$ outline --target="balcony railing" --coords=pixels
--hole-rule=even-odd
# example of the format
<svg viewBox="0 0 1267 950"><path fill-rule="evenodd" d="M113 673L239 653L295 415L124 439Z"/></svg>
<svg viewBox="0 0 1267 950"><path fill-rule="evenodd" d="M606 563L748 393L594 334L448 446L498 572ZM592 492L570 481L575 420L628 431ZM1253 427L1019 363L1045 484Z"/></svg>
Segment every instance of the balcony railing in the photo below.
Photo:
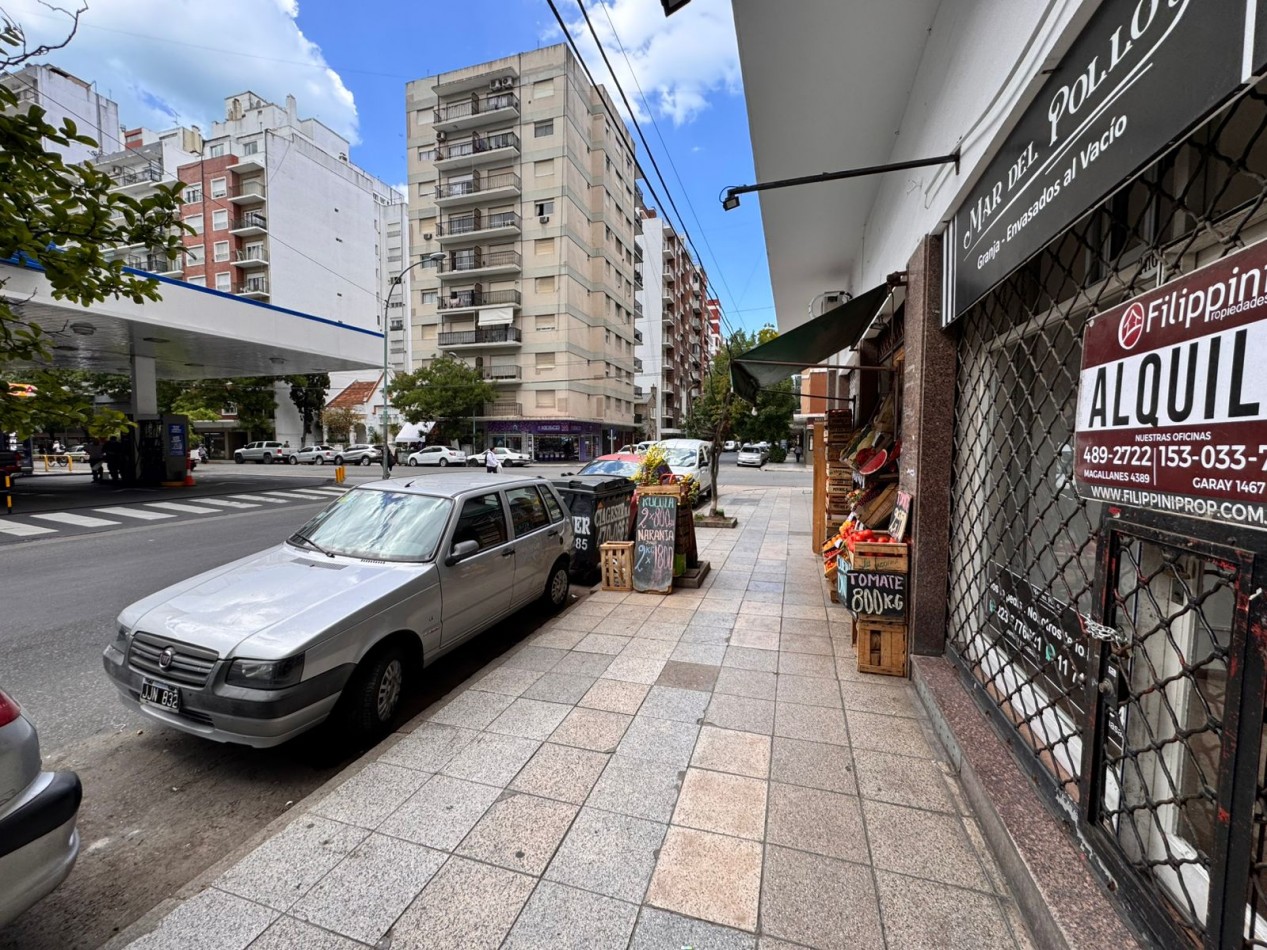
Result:
<svg viewBox="0 0 1267 950"><path fill-rule="evenodd" d="M484 404L484 410L483 414L485 417L496 416L511 416L518 417L523 415L522 407L521 403L508 400L498 400L491 403Z"/></svg>
<svg viewBox="0 0 1267 950"><path fill-rule="evenodd" d="M231 200L236 199L242 200L257 199L261 200L265 198L265 189L263 183L259 181L249 181L237 189Z"/></svg>
<svg viewBox="0 0 1267 950"><path fill-rule="evenodd" d="M449 122L473 116L485 112L491 112L509 108L519 108L519 102L515 94L505 92L486 95L482 100L477 95L457 102L435 106L434 111L434 123Z"/></svg>
<svg viewBox="0 0 1267 950"><path fill-rule="evenodd" d="M479 248L475 248L473 253L455 252L441 262L439 269L441 273L455 273L497 267L520 267L522 258L518 251L510 250L499 250L486 252Z"/></svg>
<svg viewBox="0 0 1267 950"><path fill-rule="evenodd" d="M269 283L267 277L253 277L239 282L233 286L233 293L240 295L269 295Z"/></svg>
<svg viewBox="0 0 1267 950"><path fill-rule="evenodd" d="M111 176L116 188L140 183L157 182L161 181L163 177L163 170L160 166L151 165L141 168L121 171Z"/></svg>
<svg viewBox="0 0 1267 950"><path fill-rule="evenodd" d="M644 315L644 307L641 302L635 301L635 310L636 314L640 317Z"/></svg>
<svg viewBox="0 0 1267 950"><path fill-rule="evenodd" d="M460 216L453 216L437 225L437 236L456 236L486 230L510 227L520 227L520 215L513 211L501 212L485 215L477 210Z"/></svg>
<svg viewBox="0 0 1267 950"><path fill-rule="evenodd" d="M248 262L258 262L262 264L269 262L266 252L261 248L248 248L236 250L234 260L239 263Z"/></svg>
<svg viewBox="0 0 1267 950"><path fill-rule="evenodd" d="M257 212L250 212L233 218L231 222L230 230L234 231L252 229L267 230L267 220L265 215Z"/></svg>
<svg viewBox="0 0 1267 950"><path fill-rule="evenodd" d="M437 160L442 161L505 148L517 148L519 144L518 136L514 133L507 131L484 136L475 133L468 139L443 145L437 149Z"/></svg>
<svg viewBox="0 0 1267 950"><path fill-rule="evenodd" d="M508 365L504 366L495 365L481 367L481 377L486 380L493 381L502 381L519 380L522 376L522 368L517 365Z"/></svg>
<svg viewBox="0 0 1267 950"><path fill-rule="evenodd" d="M466 346L506 343L522 343L522 334L519 328L512 326L495 326L493 327L482 327L471 330L441 332L438 336L438 342L441 347Z"/></svg>
<svg viewBox="0 0 1267 950"><path fill-rule="evenodd" d="M641 330L635 329L634 334L634 340L636 344L641 344L643 341L643 334Z"/></svg>
<svg viewBox="0 0 1267 950"><path fill-rule="evenodd" d="M521 187L521 178L513 172L504 172L485 176L474 175L469 179L437 183L434 196L438 200L461 197L507 188L513 188L517 190Z"/></svg>
<svg viewBox="0 0 1267 950"><path fill-rule="evenodd" d="M508 289L487 291L475 290L455 291L446 296L439 296L437 307L441 310L460 310L486 306L520 305L521 295L518 290Z"/></svg>
<svg viewBox="0 0 1267 950"><path fill-rule="evenodd" d="M125 266L151 273L162 274L170 273L183 270L178 258L174 260L162 255L135 254L126 256L123 260Z"/></svg>

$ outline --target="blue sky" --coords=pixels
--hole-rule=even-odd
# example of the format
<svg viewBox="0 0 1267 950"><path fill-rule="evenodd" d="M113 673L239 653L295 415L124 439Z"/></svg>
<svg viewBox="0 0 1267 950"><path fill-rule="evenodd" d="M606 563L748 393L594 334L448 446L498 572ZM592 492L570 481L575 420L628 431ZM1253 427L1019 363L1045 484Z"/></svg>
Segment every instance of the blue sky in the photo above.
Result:
<svg viewBox="0 0 1267 950"><path fill-rule="evenodd" d="M223 97L248 89L279 102L290 92L298 98L300 115L313 115L353 140L351 160L389 183L405 181L404 82L563 40L546 0L471 0L442 4L432 0L366 0L353 6L328 0L93 0L70 47L46 58L97 85L119 102L122 124L160 129L182 124L208 125L221 115ZM586 0L586 5L634 108L732 326L754 329L774 318L758 204L754 200L727 214L717 197L723 187L753 181L752 160L729 0L697 0L667 20L657 0ZM33 0L6 0L5 9L38 38L55 35L65 26ZM574 0L554 0L576 36L586 62L601 82L607 74ZM639 142L638 152L656 193L664 195ZM633 75L650 98L649 109L638 98ZM628 63L617 48L618 40L630 52Z"/></svg>

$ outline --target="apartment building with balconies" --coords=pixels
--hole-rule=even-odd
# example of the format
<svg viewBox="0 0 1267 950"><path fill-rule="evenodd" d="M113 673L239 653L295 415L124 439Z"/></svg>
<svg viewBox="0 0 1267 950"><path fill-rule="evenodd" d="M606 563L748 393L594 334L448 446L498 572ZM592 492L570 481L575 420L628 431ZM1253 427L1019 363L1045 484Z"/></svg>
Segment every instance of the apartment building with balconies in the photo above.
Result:
<svg viewBox="0 0 1267 950"><path fill-rule="evenodd" d="M711 316L706 313L707 276L695 262L686 244L671 225L653 209L643 207L639 209L641 231L636 240L643 257L644 285L638 290L636 311L641 338L636 352L641 366L634 382L648 395L646 418L642 427L646 438L669 438L684 434L687 417L711 361L713 349Z"/></svg>
<svg viewBox="0 0 1267 950"><path fill-rule="evenodd" d="M409 82L406 89L410 245L415 262L439 251L444 259L416 270L410 293L413 367L421 367L445 353L463 359L497 387L497 397L477 416L474 441L530 452L540 459L587 459L621 445L633 434L635 367L635 164L632 140L603 89L591 84L567 46L557 45Z"/></svg>

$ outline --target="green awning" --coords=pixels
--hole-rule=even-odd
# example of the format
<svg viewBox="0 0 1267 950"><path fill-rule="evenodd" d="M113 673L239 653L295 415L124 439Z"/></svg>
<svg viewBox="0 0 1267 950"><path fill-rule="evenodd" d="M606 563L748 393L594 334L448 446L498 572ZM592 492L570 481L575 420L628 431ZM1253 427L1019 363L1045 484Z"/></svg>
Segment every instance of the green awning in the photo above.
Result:
<svg viewBox="0 0 1267 950"><path fill-rule="evenodd" d="M758 392L857 344L889 295L891 287L884 283L768 342L760 345L732 359L730 370L733 390L742 398L755 403Z"/></svg>

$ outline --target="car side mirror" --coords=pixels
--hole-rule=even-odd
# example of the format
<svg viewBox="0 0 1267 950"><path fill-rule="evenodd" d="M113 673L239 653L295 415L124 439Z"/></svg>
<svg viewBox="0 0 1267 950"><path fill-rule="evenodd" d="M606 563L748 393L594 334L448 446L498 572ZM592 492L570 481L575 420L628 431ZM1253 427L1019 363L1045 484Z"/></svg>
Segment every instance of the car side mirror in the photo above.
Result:
<svg viewBox="0 0 1267 950"><path fill-rule="evenodd" d="M472 540L464 540L456 543L453 547L449 556L446 560L446 565L450 566L454 565L478 552L480 548L478 541Z"/></svg>

